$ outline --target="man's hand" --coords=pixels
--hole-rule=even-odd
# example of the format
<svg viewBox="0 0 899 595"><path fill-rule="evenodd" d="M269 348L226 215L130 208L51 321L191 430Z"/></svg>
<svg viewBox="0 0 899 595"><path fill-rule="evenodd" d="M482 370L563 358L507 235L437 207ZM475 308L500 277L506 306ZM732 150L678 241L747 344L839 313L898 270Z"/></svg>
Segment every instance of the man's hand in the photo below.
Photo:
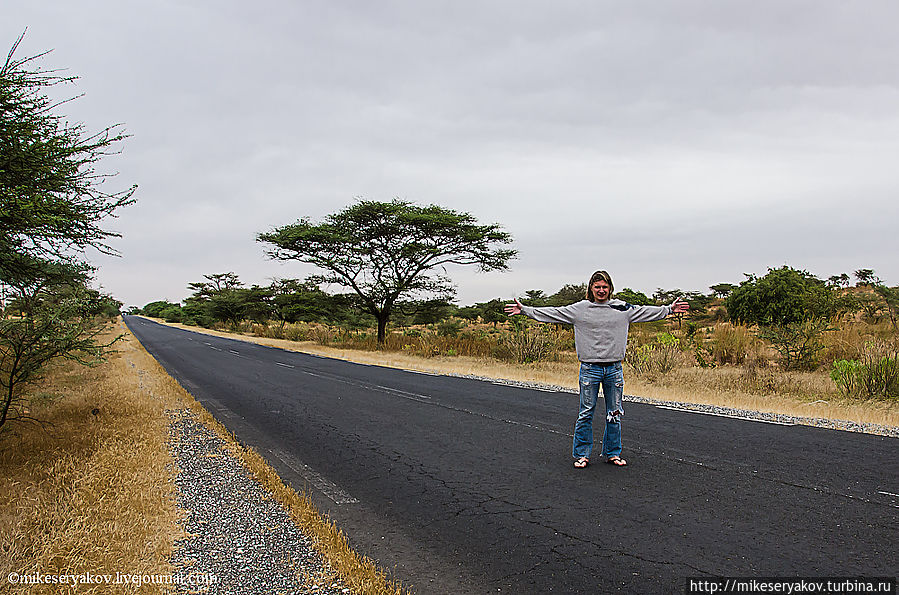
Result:
<svg viewBox="0 0 899 595"><path fill-rule="evenodd" d="M689 309L689 304L686 302L680 301L680 298L677 298L670 306L672 313L676 313L679 314L687 312Z"/></svg>
<svg viewBox="0 0 899 595"><path fill-rule="evenodd" d="M504 312L509 315L520 315L522 312L521 307L522 309L522 304L515 298L515 304L506 304L504 307Z"/></svg>

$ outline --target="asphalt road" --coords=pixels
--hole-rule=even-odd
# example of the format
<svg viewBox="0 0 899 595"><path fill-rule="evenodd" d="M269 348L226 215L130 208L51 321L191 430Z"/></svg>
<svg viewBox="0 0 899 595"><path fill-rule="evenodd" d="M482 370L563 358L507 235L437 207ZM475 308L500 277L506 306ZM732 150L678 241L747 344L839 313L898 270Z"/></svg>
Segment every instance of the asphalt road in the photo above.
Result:
<svg viewBox="0 0 899 595"><path fill-rule="evenodd" d="M578 396L453 377L437 376L328 359L175 329L135 317L125 317L127 325L156 359L244 443L261 452L290 485L311 489L316 505L346 532L352 545L419 593L683 593L687 577L897 576L899 568L899 439L796 425L781 425L626 403L623 429L626 469L595 462L583 470L573 469L570 448Z"/></svg>

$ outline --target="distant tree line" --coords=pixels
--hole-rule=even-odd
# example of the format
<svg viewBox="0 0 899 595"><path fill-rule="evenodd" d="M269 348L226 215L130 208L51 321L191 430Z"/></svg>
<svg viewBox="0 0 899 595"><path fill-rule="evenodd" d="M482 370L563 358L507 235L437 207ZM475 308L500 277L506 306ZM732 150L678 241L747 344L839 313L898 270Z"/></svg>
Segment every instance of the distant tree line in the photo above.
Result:
<svg viewBox="0 0 899 595"><path fill-rule="evenodd" d="M735 323L761 326L786 325L814 319L829 320L844 313L863 310L867 300L875 300L881 311L895 319L895 289L861 279L857 285L872 287L874 294L860 297L838 291L843 285L826 282L807 272L785 266L770 270L763 276L750 275L739 285L722 283L711 286L709 293L658 288L651 297L628 287L616 292L614 297L635 305L668 305L677 298L689 301L693 315L706 314L713 303L722 304L725 318ZM234 272L205 275L202 281L190 283L188 287L193 293L181 303L154 301L132 312L192 325L209 326L218 323L234 325L245 320L261 323L315 322L354 328L372 327L376 321L363 307L358 296L350 293L327 293L314 280L276 279L270 285L246 287ZM507 299L497 298L467 306L459 306L445 299L411 300L397 302L394 323L400 326L437 323L451 317L495 323L506 321L503 306ZM521 298L522 303L534 306L564 306L585 298L586 284L569 284L550 295L539 289L527 290Z"/></svg>
<svg viewBox="0 0 899 595"><path fill-rule="evenodd" d="M857 287L866 288L864 292L848 292L845 273L823 281L809 272L786 266L771 269L763 276L749 275L739 284L721 283L710 286L708 293L659 288L650 296L628 287L616 292L615 297L636 305L665 305L680 297L691 304L691 321L705 317L758 327L760 336L766 339L780 352L787 368L812 368L817 352L822 349L821 336L839 317L856 311L875 321L887 315L895 328L899 297L899 288L886 287L869 269L856 270ZM188 284L192 295L179 304L162 301L151 302L135 312L176 322L205 326L220 324L235 326L242 321L283 324L297 322L319 323L353 329L377 327L377 319L367 312L359 295L350 293L327 293L314 280L277 279L267 286L245 287L236 274L231 272L203 276L204 280ZM399 327L442 323L452 318L498 324L508 320L502 309L506 299L498 298L461 307L445 299L436 298L428 300L402 300L393 305L393 323ZM563 306L584 299L587 285L568 284L551 295L537 289L525 291L520 301L532 306Z"/></svg>

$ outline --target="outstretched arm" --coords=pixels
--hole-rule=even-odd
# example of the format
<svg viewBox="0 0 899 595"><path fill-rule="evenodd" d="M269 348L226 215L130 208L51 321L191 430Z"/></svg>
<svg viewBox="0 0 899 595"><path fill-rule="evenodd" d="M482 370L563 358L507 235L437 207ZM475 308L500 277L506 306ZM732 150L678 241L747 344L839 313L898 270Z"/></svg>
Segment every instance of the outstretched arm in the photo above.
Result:
<svg viewBox="0 0 899 595"><path fill-rule="evenodd" d="M670 315L677 314L683 314L689 310L689 304L677 298L672 304L665 306L632 306L627 310L631 323L637 323L650 322L663 319Z"/></svg>
<svg viewBox="0 0 899 595"><path fill-rule="evenodd" d="M672 314L677 314L686 313L689 309L689 304L684 301L680 301L680 298L676 298L674 302L670 306Z"/></svg>
<svg viewBox="0 0 899 595"><path fill-rule="evenodd" d="M577 316L577 305L573 304L568 306L560 307L537 307L525 306L515 297L515 302L511 304L506 304L504 308L505 313L509 315L524 315L539 322L547 323L568 324L574 324Z"/></svg>
<svg viewBox="0 0 899 595"><path fill-rule="evenodd" d="M504 307L504 312L509 315L518 315L522 314L522 304L515 298L515 304L506 304Z"/></svg>

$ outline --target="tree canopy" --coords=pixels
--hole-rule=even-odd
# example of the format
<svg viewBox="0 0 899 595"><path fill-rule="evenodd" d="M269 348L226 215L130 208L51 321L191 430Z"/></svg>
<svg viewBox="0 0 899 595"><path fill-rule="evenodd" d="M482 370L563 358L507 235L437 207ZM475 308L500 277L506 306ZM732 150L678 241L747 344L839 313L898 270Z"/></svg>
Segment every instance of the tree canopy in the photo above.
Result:
<svg viewBox="0 0 899 595"><path fill-rule="evenodd" d="M107 243L108 239L118 235L102 228L101 222L121 207L133 202L134 186L122 191L108 193L104 184L110 176L97 171L96 166L103 157L115 152L114 147L126 137L119 126L111 126L94 133L87 132L82 124L73 124L53 111L58 104L47 95L47 88L77 80L32 66L33 62L47 53L21 59L13 57L21 38L12 47L0 71L0 280L14 283L24 277L40 274L40 260L70 258L72 254L90 247L106 253L114 253Z"/></svg>
<svg viewBox="0 0 899 595"><path fill-rule="evenodd" d="M454 293L454 288L445 273L445 265L474 265L483 271L506 270L508 261L516 256L516 250L498 247L512 242L512 237L497 224L480 225L473 216L434 205L422 206L396 199L390 202L361 200L341 211L326 216L322 223L313 223L307 218L257 235L257 241L273 245L266 253L273 259L306 262L323 270L324 274L311 277L313 281L337 285L351 289L360 297L364 309L378 320L378 343L386 339L386 326L398 301L423 296L445 297Z"/></svg>
<svg viewBox="0 0 899 595"><path fill-rule="evenodd" d="M838 305L836 297L823 281L806 271L794 269L785 265L781 268L769 269L767 274L760 278L751 276L730 293L725 302L725 306L731 320L738 323L765 325L786 325L813 319L826 319L837 313Z"/></svg>

